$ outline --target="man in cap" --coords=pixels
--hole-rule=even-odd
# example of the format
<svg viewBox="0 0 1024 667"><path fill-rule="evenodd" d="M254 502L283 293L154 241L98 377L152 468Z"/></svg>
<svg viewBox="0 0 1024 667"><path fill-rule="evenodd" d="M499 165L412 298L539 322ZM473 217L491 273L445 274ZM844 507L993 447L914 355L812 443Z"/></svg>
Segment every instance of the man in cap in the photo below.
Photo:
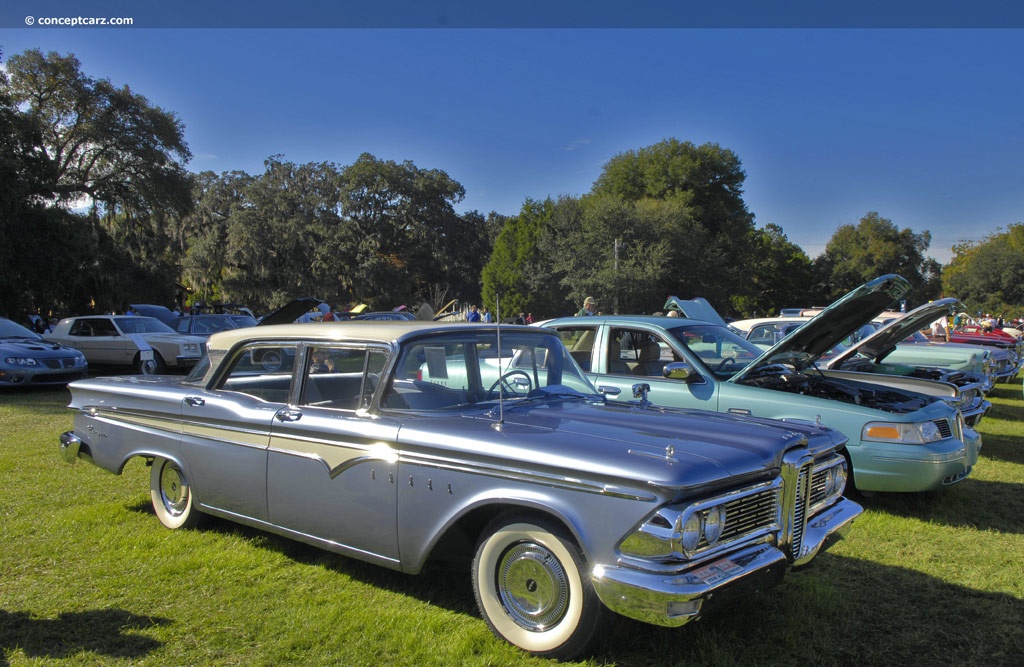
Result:
<svg viewBox="0 0 1024 667"><path fill-rule="evenodd" d="M575 315L578 316L592 316L596 314L595 311L597 304L596 300L593 297L589 296L585 298L582 309Z"/></svg>

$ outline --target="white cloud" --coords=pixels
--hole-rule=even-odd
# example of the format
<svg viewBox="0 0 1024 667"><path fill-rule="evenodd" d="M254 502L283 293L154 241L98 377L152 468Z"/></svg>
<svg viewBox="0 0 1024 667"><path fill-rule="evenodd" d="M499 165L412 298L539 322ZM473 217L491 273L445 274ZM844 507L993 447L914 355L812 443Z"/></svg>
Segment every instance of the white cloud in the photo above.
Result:
<svg viewBox="0 0 1024 667"><path fill-rule="evenodd" d="M592 139L585 137L580 138L576 139L567 145L563 150L570 151L574 151L578 149L586 146L592 143Z"/></svg>

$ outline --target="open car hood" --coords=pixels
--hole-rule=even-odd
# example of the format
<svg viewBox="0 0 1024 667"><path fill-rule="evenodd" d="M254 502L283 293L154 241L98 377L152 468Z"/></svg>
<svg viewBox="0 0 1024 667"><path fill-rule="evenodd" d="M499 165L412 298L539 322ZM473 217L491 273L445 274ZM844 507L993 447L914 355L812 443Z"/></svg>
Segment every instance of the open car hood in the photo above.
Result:
<svg viewBox="0 0 1024 667"><path fill-rule="evenodd" d="M901 342L916 331L926 328L942 315L949 315L960 310L967 310L957 298L945 298L920 306L904 316L889 323L832 359L827 364L827 368L840 368L844 362L858 354L879 362L893 350Z"/></svg>
<svg viewBox="0 0 1024 667"><path fill-rule="evenodd" d="M689 300L683 300L671 295L664 305L664 310L669 311L674 310L679 312L682 317L692 319L706 321L723 326L727 326L726 322L717 312L706 299L699 297Z"/></svg>
<svg viewBox="0 0 1024 667"><path fill-rule="evenodd" d="M143 316L152 317L170 326L177 319L173 312L164 306L148 304L130 304L130 306L136 310L139 315Z"/></svg>
<svg viewBox="0 0 1024 667"><path fill-rule="evenodd" d="M895 274L888 274L873 280L853 290L836 301L788 335L781 341L732 377L730 381L737 382L766 366L776 364L790 365L801 371L813 365L824 354L863 325L869 322L891 305L905 297L913 289L907 280Z"/></svg>
<svg viewBox="0 0 1024 667"><path fill-rule="evenodd" d="M305 313L315 308L324 301L313 297L300 297L282 306L259 319L258 325L286 324L293 322Z"/></svg>

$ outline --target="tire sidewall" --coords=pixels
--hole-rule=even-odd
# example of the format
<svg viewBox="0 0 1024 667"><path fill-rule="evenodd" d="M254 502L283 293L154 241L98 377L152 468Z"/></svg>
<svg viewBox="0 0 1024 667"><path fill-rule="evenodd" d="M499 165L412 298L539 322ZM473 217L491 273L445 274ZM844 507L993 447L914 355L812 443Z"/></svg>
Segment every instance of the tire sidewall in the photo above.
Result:
<svg viewBox="0 0 1024 667"><path fill-rule="evenodd" d="M153 350L153 360L149 361L142 361L141 354L136 356L135 365L137 372L144 375L155 375L163 373L166 368L166 364L158 351Z"/></svg>
<svg viewBox="0 0 1024 667"><path fill-rule="evenodd" d="M151 500L154 511L161 524L170 529L190 528L196 525L200 513L195 508L195 500L189 480L178 464L171 460L158 457L154 459L151 469ZM165 504L162 491L162 475L166 467L172 467L177 470L184 491L187 495L187 502L183 511L175 514Z"/></svg>
<svg viewBox="0 0 1024 667"><path fill-rule="evenodd" d="M591 632L583 623L586 611L589 582L585 582L582 574L583 558L572 543L547 527L527 520L512 520L486 533L478 546L472 567L474 590L481 613L492 630L507 641L535 655L555 657L567 657L575 654L589 641ZM516 623L504 608L497 588L496 573L503 554L512 546L522 542L531 542L542 546L557 558L566 574L569 590L569 603L563 618L549 630L538 632L529 630Z"/></svg>

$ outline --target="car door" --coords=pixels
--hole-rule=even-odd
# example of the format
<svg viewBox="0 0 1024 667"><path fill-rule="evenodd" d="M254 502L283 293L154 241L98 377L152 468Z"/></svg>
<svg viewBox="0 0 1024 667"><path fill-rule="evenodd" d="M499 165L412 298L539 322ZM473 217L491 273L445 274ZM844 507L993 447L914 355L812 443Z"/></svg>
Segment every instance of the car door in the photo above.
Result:
<svg viewBox="0 0 1024 667"><path fill-rule="evenodd" d="M114 324L109 318L101 317L78 318L71 326L69 330L70 344L84 353L91 364L102 365L125 365L131 363L131 356L126 360L125 350L129 343L125 337L121 336Z"/></svg>
<svg viewBox="0 0 1024 667"><path fill-rule="evenodd" d="M269 448L267 486L270 522L329 543L332 549L353 551L387 565L397 565L399 556L396 526L398 453L396 447L399 420L365 412L387 363L387 347L352 344L321 344L305 347L300 382L294 402L274 415Z"/></svg>
<svg viewBox="0 0 1024 667"><path fill-rule="evenodd" d="M556 327L565 345L572 341L587 341L591 337L586 331L593 328L596 340L592 356L592 370L586 373L588 378L609 401L635 401L633 386L641 383L649 386L648 400L659 405L716 410L718 406L718 383L697 360L693 352L656 327L617 325L610 322L596 328L574 323ZM665 378L663 372L666 364L686 361L695 372L689 381Z"/></svg>
<svg viewBox="0 0 1024 667"><path fill-rule="evenodd" d="M269 521L267 502L267 469L271 432L276 416L288 408L289 398L293 395L294 372L297 344L274 344L254 343L242 349L234 358L213 389L195 391L185 397L182 408L183 419L182 452L190 470L200 503L206 507L229 514L262 522Z"/></svg>

